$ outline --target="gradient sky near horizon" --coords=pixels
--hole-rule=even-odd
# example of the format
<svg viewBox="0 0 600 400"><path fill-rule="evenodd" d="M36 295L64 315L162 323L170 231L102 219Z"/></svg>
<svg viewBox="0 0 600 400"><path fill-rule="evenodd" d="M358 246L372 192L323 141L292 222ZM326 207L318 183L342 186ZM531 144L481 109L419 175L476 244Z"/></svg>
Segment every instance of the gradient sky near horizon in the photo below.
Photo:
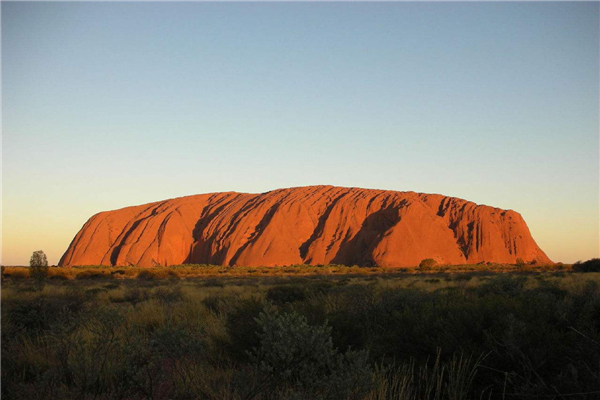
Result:
<svg viewBox="0 0 600 400"><path fill-rule="evenodd" d="M599 256L599 2L386 3L145 3L1 2L2 80L2 265L27 265L32 251L43 249L54 265L88 217L98 212L180 196L217 191L264 192L275 188L323 184L445 194L521 212L537 242L553 261L572 262Z"/></svg>

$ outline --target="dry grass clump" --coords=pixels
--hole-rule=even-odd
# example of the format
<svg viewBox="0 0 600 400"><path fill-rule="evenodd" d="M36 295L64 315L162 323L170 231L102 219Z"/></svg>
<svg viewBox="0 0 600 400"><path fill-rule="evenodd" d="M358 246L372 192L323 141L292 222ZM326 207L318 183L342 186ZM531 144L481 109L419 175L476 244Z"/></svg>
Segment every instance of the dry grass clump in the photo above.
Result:
<svg viewBox="0 0 600 400"><path fill-rule="evenodd" d="M97 279L112 279L113 275L108 272L103 270L99 271L91 270L83 270L85 271L78 272L74 277L74 279L80 280Z"/></svg>
<svg viewBox="0 0 600 400"><path fill-rule="evenodd" d="M148 281L160 279L180 279L180 275L174 270L167 268L155 268L151 269L144 269L139 271L136 278L140 280L144 280Z"/></svg>
<svg viewBox="0 0 600 400"><path fill-rule="evenodd" d="M71 279L71 275L66 271L62 268L50 268L48 271L48 279L59 281L63 281Z"/></svg>

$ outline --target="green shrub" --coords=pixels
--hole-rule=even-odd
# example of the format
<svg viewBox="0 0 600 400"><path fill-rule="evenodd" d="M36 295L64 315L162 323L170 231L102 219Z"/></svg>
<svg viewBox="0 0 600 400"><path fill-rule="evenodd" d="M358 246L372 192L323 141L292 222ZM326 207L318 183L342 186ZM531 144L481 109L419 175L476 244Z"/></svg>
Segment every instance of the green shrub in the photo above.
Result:
<svg viewBox="0 0 600 400"><path fill-rule="evenodd" d="M179 357L195 357L200 355L204 352L203 331L191 332L186 330L182 327L170 323L159 328L152 332L149 345L154 349L155 356L162 356L168 359Z"/></svg>
<svg viewBox="0 0 600 400"><path fill-rule="evenodd" d="M72 289L63 294L51 296L41 295L15 300L2 301L2 322L8 324L10 330L14 330L13 335L17 332L27 333L33 335L52 328L53 326L57 326L69 320L80 313L91 298L85 296L84 292L79 289ZM3 334L7 333L7 329L3 325L2 330Z"/></svg>
<svg viewBox="0 0 600 400"><path fill-rule="evenodd" d="M289 285L283 286L276 286L269 289L266 294L266 299L276 304L281 305L286 303L290 303L304 300L306 297L306 291L303 287L299 286Z"/></svg>
<svg viewBox="0 0 600 400"><path fill-rule="evenodd" d="M245 362L249 360L248 352L259 344L259 339L256 332L260 329L256 319L262 311L264 307L264 302L256 298L249 298L251 299L240 300L236 303L232 310L227 314L225 323L229 340L219 343L226 351L233 360Z"/></svg>
<svg viewBox="0 0 600 400"><path fill-rule="evenodd" d="M328 293L336 287L336 283L331 281L322 281L321 280L317 281L311 282L305 285L306 293L307 297L314 295L323 295Z"/></svg>
<svg viewBox="0 0 600 400"><path fill-rule="evenodd" d="M301 393L303 398L318 398L345 399L360 398L369 388L371 371L367 363L367 352L348 351L344 354L339 353L333 346L331 336L331 329L328 325L314 326L309 325L304 317L294 312L281 314L270 308L266 308L256 320L260 329L258 333L260 344L251 353L251 360L261 377L254 390L254 394L284 392L286 398L294 397L294 393Z"/></svg>

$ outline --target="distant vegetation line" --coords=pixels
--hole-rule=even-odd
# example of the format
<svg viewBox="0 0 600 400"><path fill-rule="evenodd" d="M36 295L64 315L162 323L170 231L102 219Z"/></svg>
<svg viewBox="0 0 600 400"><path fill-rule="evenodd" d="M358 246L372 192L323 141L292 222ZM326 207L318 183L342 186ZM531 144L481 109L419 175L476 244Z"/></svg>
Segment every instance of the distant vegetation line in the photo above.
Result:
<svg viewBox="0 0 600 400"><path fill-rule="evenodd" d="M209 276L273 276L308 275L360 275L438 273L450 272L455 273L461 273L482 271L499 272L508 272L529 271L533 272L552 271L568 271L573 269L573 265L559 263L550 265L532 264L504 264L488 263L456 265L440 265L427 263L425 259L418 268L391 268L350 266L334 264L326 265L298 265L267 267L234 267L204 264L186 264L161 267L113 266L93 265L65 267L49 267L48 272L48 279L80 279L109 277L125 279L129 278L152 279L187 278ZM2 267L2 277L17 279L29 277L29 267Z"/></svg>

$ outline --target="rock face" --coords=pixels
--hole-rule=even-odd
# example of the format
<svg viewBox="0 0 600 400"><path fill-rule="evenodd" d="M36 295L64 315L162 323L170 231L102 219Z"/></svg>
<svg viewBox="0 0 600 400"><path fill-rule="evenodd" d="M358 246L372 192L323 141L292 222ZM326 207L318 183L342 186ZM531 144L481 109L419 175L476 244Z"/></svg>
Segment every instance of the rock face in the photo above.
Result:
<svg viewBox="0 0 600 400"><path fill-rule="evenodd" d="M267 266L301 264L337 264L391 267L416 267L423 259L432 258L443 264L456 264L485 262L514 263L520 258L527 262L552 263L534 241L523 218L516 211L500 209L442 195L326 186L313 186L276 190L261 194L250 194L231 192L196 195L99 213L91 217L75 237L60 261L60 266L83 265L112 265L165 266L185 263L251 266Z"/></svg>

